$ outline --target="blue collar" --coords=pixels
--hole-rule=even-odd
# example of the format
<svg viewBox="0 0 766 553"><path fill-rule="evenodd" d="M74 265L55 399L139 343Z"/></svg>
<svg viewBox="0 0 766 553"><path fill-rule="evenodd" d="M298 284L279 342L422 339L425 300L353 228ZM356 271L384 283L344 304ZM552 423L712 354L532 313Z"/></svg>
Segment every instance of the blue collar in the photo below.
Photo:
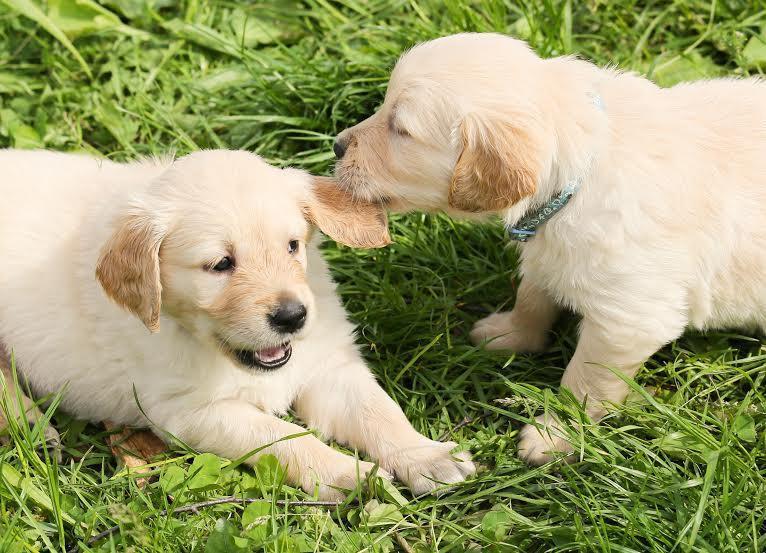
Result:
<svg viewBox="0 0 766 553"><path fill-rule="evenodd" d="M579 188L583 178L579 178L569 183L561 193L550 200L544 205L537 210L524 216L512 227L507 230L508 236L513 240L521 242L526 242L536 234L537 228L545 223L567 204L573 195Z"/></svg>

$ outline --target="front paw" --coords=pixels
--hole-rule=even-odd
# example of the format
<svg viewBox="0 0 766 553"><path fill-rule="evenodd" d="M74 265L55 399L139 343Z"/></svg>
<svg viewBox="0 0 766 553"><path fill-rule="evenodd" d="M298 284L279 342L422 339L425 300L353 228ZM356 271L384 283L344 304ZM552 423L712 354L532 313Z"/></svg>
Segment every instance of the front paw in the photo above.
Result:
<svg viewBox="0 0 766 553"><path fill-rule="evenodd" d="M503 312L493 314L476 322L470 333L471 342L476 345L482 345L489 350L509 350L519 352L536 352L544 349L547 337L547 329L541 329L522 321L512 312Z"/></svg>
<svg viewBox="0 0 766 553"><path fill-rule="evenodd" d="M44 440L38 448L47 450L49 454L56 458L56 460L60 463L62 459L61 452L61 439L57 430L52 425L47 425L43 431L43 436Z"/></svg>
<svg viewBox="0 0 766 553"><path fill-rule="evenodd" d="M351 490L355 489L359 483L364 481L377 467L373 463L362 461L348 455L338 453L337 457L328 460L320 470L315 469L310 471L311 475L302 484L303 489L308 493L316 496L322 501L343 501ZM393 476L378 466L375 475L389 480L393 480Z"/></svg>
<svg viewBox="0 0 766 553"><path fill-rule="evenodd" d="M518 456L531 465L538 466L553 460L563 458L572 453L573 449L558 421L553 416L545 414L536 417L537 426L530 424L525 425L521 430L518 446Z"/></svg>
<svg viewBox="0 0 766 553"><path fill-rule="evenodd" d="M51 458L55 458L60 463L62 459L62 454L61 439L57 430L48 422L42 429L42 438L36 445L36 450L41 457L47 453ZM10 438L5 427L7 423L3 414L0 411L0 445L6 445L10 442ZM37 418L30 417L25 422L32 430L38 422Z"/></svg>
<svg viewBox="0 0 766 553"><path fill-rule="evenodd" d="M395 473L396 477L407 485L416 496L432 492L446 485L462 482L477 471L469 452L450 453L458 445L453 442L439 442L424 438L413 445L396 450L389 455L386 462L380 462L387 468Z"/></svg>

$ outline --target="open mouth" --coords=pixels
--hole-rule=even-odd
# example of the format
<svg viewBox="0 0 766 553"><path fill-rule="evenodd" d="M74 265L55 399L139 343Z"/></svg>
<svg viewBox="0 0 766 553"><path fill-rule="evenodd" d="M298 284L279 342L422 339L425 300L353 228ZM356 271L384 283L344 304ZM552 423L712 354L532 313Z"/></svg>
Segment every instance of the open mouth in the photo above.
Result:
<svg viewBox="0 0 766 553"><path fill-rule="evenodd" d="M257 350L245 349L233 349L231 352L238 362L242 365L249 368L258 368L268 370L276 369L286 364L290 359L292 352L292 348L291 343L287 342L279 346Z"/></svg>

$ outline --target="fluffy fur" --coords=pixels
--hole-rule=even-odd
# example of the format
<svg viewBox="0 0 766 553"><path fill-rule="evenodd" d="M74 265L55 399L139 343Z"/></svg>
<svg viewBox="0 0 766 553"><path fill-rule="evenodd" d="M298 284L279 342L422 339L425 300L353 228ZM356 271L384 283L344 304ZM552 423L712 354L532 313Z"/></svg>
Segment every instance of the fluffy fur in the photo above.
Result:
<svg viewBox="0 0 766 553"><path fill-rule="evenodd" d="M467 454L450 455L456 444L435 442L417 433L391 398L377 384L359 354L327 268L311 236L310 219L347 244L372 246L387 243L385 217L377 206L350 204L324 181L292 169L277 170L247 152L202 151L177 160L153 160L124 164L61 153L0 150L0 258L0 342L13 349L20 372L37 395L63 391L62 408L84 419L152 427L162 435L167 431L195 448L235 459L272 442L260 454L274 453L286 467L289 481L324 498L336 498L374 467L336 451L311 434L287 439L306 430L277 417L292 407L307 424L325 435L363 451L419 494L462 479L475 470ZM293 355L284 366L268 371L243 364L234 352L277 347L289 340ZM305 326L297 332L278 332L267 319L286 297L302 303L308 310ZM234 260L234 268L223 272L211 269L226 255Z"/></svg>
<svg viewBox="0 0 766 553"><path fill-rule="evenodd" d="M681 84L664 90L641 76L602 68L571 57L541 59L522 41L495 34L459 34L419 45L402 57L392 73L385 101L376 114L337 137L346 150L336 169L343 186L362 197L389 203L393 208L445 210L456 215L500 215L509 226L581 176L582 186L570 203L521 248L522 281L513 311L491 315L475 324L471 338L489 348L536 352L544 347L546 335L561 308L570 308L582 316L578 345L561 382L584 402L594 420L603 416L606 405L624 400L628 387L610 368L633 377L646 358L688 328L766 327L766 85L758 79L723 79ZM523 428L518 452L531 463L546 462L553 452L572 452L552 416L540 415L537 425Z"/></svg>

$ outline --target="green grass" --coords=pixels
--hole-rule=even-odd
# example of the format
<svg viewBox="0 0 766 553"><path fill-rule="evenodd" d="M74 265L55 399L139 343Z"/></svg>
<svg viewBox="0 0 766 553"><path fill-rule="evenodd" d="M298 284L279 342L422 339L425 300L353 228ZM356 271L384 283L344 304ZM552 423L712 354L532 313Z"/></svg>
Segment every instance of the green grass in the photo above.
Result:
<svg viewBox="0 0 766 553"><path fill-rule="evenodd" d="M487 311L512 304L516 280L507 272L517 261L499 226L477 226L417 214L392 219L394 246L378 251L354 251L331 244L326 247L347 308L360 328L359 340L374 371L419 430L432 437L447 435L471 449L483 467L478 476L445 496L414 499L377 486L360 492L359 502L337 510L284 505L283 500L306 500L307 496L281 483L279 470L266 460L256 470L231 468L218 459L177 450L154 469L159 478L143 491L114 465L101 428L75 421L59 411L52 417L65 442L60 465L37 450L40 429L11 428L10 444L0 449L0 551L64 550L115 524L121 531L93 546L98 551L487 551L601 551L754 551L766 550L766 417L764 403L766 352L759 337L719 333L688 335L654 355L640 375L633 398L597 427L587 423L572 433L581 462L530 469L514 457L518 429L546 405L564 419L582 420L581 409L555 388L577 340L574 316L559 323L549 351L535 356L490 353L471 347L465 338L471 323ZM415 42L463 30L500 31L524 37L543 55L573 53L649 74L663 85L701 76L756 74L766 55L758 35L766 17L760 1L539 2L400 0L313 0L264 3L149 0L106 0L102 10L88 0L48 0L48 9L33 11L34 0L0 0L0 146L85 150L120 159L142 154L214 147L249 148L275 163L329 172L333 134L372 112L382 99L388 73L400 53ZM246 507L228 504L168 516L161 510L198 501L235 493L268 500Z"/></svg>

